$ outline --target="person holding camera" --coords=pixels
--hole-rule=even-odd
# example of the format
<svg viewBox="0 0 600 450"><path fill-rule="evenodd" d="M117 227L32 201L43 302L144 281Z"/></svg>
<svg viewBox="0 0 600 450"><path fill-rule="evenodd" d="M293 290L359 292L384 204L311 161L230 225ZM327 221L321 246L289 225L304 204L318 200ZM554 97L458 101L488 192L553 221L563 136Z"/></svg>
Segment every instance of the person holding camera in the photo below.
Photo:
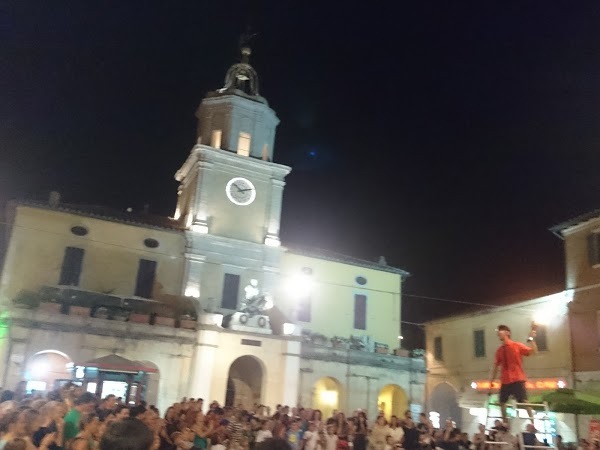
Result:
<svg viewBox="0 0 600 450"><path fill-rule="evenodd" d="M500 379L501 383L499 400L503 422L507 424L506 403L511 396L515 398L518 403L527 403L527 394L525 385L526 379L522 364L522 357L537 353L537 345L535 341L536 331L536 326L533 322L527 341L527 345L511 340L511 329L505 325L498 325L497 332L498 337L502 343L497 350L495 356L495 360L490 379L490 392L499 367L501 370ZM528 414L533 422L533 412L531 408L527 407Z"/></svg>

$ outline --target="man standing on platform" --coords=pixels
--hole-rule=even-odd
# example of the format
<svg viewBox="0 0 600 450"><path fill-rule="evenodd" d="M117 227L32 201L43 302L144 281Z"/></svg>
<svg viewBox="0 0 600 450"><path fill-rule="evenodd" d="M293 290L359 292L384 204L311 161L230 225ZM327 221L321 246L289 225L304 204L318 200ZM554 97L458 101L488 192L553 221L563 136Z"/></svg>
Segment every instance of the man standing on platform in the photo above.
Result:
<svg viewBox="0 0 600 450"><path fill-rule="evenodd" d="M500 377L501 385L499 398L502 414L503 421L507 424L506 403L511 396L515 398L518 403L527 403L527 394L525 386L526 378L522 365L522 357L537 353L537 345L535 341L536 331L536 324L532 323L531 331L527 340L528 345L511 340L511 331L509 327L505 325L499 325L497 329L497 334L502 343L497 350L495 356L495 361L490 380L490 391L497 373L498 368L501 367L501 373ZM531 408L527 406L529 416L533 421L533 412Z"/></svg>

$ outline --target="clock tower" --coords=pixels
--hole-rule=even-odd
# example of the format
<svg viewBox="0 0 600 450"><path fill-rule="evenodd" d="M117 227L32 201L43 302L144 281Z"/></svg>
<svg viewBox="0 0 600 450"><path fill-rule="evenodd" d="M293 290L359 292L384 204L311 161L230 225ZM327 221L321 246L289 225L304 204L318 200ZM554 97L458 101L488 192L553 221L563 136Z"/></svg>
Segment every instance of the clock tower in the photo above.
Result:
<svg viewBox="0 0 600 450"><path fill-rule="evenodd" d="M227 72L224 87L206 95L195 114L198 120L197 141L185 163L176 173L175 178L180 182L177 205L174 217L186 230L188 245L186 256L187 267L182 290L185 295L197 297L205 301L209 299L218 304L224 294L222 283L214 281L233 271L242 285L252 279L259 279L264 290L275 281L264 273L277 273L281 253L279 235L281 208L285 176L291 171L289 167L272 162L274 149L275 130L279 120L264 98L259 93L259 80L256 72L249 62L251 49L243 45L241 62L232 65Z"/></svg>

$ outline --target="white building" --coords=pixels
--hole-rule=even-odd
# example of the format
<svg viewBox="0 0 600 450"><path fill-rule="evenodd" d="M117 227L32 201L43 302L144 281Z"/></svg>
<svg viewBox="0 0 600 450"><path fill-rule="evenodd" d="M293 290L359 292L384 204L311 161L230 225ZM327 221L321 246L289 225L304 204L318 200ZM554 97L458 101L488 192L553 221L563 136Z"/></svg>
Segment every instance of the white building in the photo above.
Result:
<svg viewBox="0 0 600 450"><path fill-rule="evenodd" d="M56 380L75 378L102 396L109 387L134 399L144 398L162 409L184 396L250 406L254 403L310 406L324 410L366 408L373 417L379 409L400 415L408 406L420 411L424 397L424 361L396 349L401 331L401 285L407 273L397 268L327 252L287 248L280 243L280 217L286 176L291 168L273 162L275 134L279 119L258 91L258 76L248 61L250 50L244 47L241 62L228 69L224 87L207 95L198 109L198 140L176 176L180 184L174 218L167 218L65 204L54 194L48 203L12 202L7 209L6 241L0 295L5 316L0 323L0 385L11 389L18 385L49 389ZM274 303L272 309L252 310L254 303Z"/></svg>

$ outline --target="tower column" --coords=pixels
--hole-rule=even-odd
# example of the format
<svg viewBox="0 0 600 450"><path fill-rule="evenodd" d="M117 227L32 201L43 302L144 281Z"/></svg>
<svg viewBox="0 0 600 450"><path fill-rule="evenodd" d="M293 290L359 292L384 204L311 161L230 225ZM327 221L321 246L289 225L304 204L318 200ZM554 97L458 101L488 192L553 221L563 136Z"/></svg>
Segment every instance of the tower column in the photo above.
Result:
<svg viewBox="0 0 600 450"><path fill-rule="evenodd" d="M185 277L183 281L182 291L184 296L194 298L199 301L201 299L202 293L201 285L203 268L206 257L201 255L186 253L185 256Z"/></svg>
<svg viewBox="0 0 600 450"><path fill-rule="evenodd" d="M284 375L283 379L285 380L284 388L284 392L282 392L282 404L289 405L297 405L299 400L300 362L301 342L294 340L290 340L287 344L286 352L284 355Z"/></svg>
<svg viewBox="0 0 600 450"><path fill-rule="evenodd" d="M272 194L267 230L267 234L265 238L265 244L273 246L279 246L280 244L279 234L280 228L280 220L282 203L283 193L283 189L285 185L284 181L276 179L271 179L272 189Z"/></svg>
<svg viewBox="0 0 600 450"><path fill-rule="evenodd" d="M206 161L200 161L196 163L198 176L196 187L195 198L193 204L196 208L192 225L192 230L205 234L209 232L208 219L208 201L209 195L207 195L208 183L207 176L207 172L213 168L214 164Z"/></svg>
<svg viewBox="0 0 600 450"><path fill-rule="evenodd" d="M196 341L192 363L192 367L188 395L190 397L199 398L203 398L207 404L214 395L211 396L211 391L213 379L216 353L218 348L219 335L219 331L203 329L205 330L198 330L196 337Z"/></svg>

